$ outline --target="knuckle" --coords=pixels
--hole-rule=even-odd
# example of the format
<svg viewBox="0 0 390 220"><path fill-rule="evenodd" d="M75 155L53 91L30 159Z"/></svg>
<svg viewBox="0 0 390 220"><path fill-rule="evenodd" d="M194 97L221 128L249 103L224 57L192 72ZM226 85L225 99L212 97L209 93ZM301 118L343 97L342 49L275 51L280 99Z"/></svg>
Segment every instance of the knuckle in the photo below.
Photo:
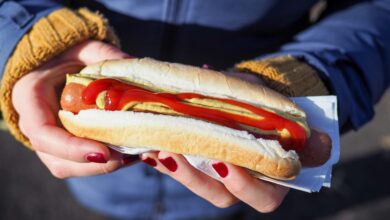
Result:
<svg viewBox="0 0 390 220"><path fill-rule="evenodd" d="M108 167L107 169L107 165L102 164L98 164L99 168L99 173L102 174L106 174L110 173Z"/></svg>
<svg viewBox="0 0 390 220"><path fill-rule="evenodd" d="M185 178L182 177L184 176L176 175L173 173L171 173L170 176L181 182L181 183L189 188L194 188L196 184L195 183L192 178L187 178L183 177Z"/></svg>
<svg viewBox="0 0 390 220"><path fill-rule="evenodd" d="M271 200L266 203L261 207L257 210L263 213L269 213L275 211L280 205L282 200L281 199L277 199L273 198Z"/></svg>
<svg viewBox="0 0 390 220"><path fill-rule="evenodd" d="M246 191L247 187L248 189L248 184L246 183L242 183L244 184L230 184L229 189L230 192L235 195L239 195Z"/></svg>
<svg viewBox="0 0 390 220"><path fill-rule="evenodd" d="M39 151L45 152L44 147L43 147L41 139L36 135L31 135L28 137L30 142L32 145L34 150Z"/></svg>
<svg viewBox="0 0 390 220"><path fill-rule="evenodd" d="M113 53L113 49L111 47L106 44L99 42L94 42L97 48L98 53L101 54L109 54Z"/></svg>
<svg viewBox="0 0 390 220"><path fill-rule="evenodd" d="M120 167L119 163L117 164L112 164L108 165L106 169L107 173L110 173L115 171L119 169Z"/></svg>
<svg viewBox="0 0 390 220"><path fill-rule="evenodd" d="M53 162L50 166L49 171L50 169L51 174L55 177L59 179L64 179L70 176L68 174L66 171L66 169L65 169L59 165L54 163Z"/></svg>
<svg viewBox="0 0 390 220"><path fill-rule="evenodd" d="M188 188L194 190L199 190L206 186L209 183L205 183L196 178L192 177L192 176L187 174L187 173L182 174L184 173L178 174L180 173L173 173L171 172L166 174L170 175L170 176L175 179Z"/></svg>
<svg viewBox="0 0 390 220"><path fill-rule="evenodd" d="M212 204L219 208L226 208L230 207L236 203L236 200L232 198L226 198L224 199L218 199L217 201L213 201Z"/></svg>
<svg viewBox="0 0 390 220"><path fill-rule="evenodd" d="M98 54L103 57L114 57L119 58L118 55L118 48L112 46L108 44L100 42L96 42L96 46Z"/></svg>
<svg viewBox="0 0 390 220"><path fill-rule="evenodd" d="M109 163L107 164L100 164L100 171L102 174L106 174L111 173L119 169L120 167L119 163Z"/></svg>

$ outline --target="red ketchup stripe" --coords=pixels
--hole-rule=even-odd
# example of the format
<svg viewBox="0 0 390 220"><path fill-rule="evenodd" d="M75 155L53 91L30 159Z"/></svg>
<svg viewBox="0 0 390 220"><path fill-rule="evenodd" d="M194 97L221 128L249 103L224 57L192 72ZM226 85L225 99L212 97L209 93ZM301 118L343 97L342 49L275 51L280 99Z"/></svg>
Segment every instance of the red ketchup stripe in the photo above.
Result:
<svg viewBox="0 0 390 220"><path fill-rule="evenodd" d="M285 150L291 150L302 151L305 145L307 137L304 128L294 121L284 118L270 111L245 103L229 99L209 97L193 93L181 93L177 94L163 93L157 93L113 79L100 79L92 82L85 88L82 94L82 99L85 104L94 104L99 94L104 91L107 91L105 97L105 110L122 110L129 102L156 102L161 103L169 107L173 110L180 113L193 117L216 123L239 130L245 130L239 125L241 124L257 128L262 130L273 131L281 131L285 129L290 133L290 137L284 138L277 135L269 135L255 134L255 136L279 141ZM215 100L246 109L263 118L257 119L221 111L192 105L184 101L191 98L210 99Z"/></svg>

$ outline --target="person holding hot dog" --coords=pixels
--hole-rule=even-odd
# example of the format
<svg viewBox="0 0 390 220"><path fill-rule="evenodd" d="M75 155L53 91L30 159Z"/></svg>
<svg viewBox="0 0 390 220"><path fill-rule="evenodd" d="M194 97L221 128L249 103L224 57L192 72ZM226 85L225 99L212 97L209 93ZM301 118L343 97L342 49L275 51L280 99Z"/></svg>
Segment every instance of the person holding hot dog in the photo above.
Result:
<svg viewBox="0 0 390 220"><path fill-rule="evenodd" d="M200 66L206 63L217 69L234 68L235 73L230 73L253 83L262 83L286 96L301 96L334 94L338 96L340 126L343 130L358 129L370 120L374 114L373 107L390 84L390 29L390 2L385 0L340 2L307 0L291 1L203 1L196 0L174 1L145 1L141 0L125 1L76 1L27 0L23 1L0 1L0 66L2 77L0 92L1 110L11 132L19 140L32 149L55 177L66 179L70 189L82 204L116 218L139 219L222 219L242 217L242 204L246 203L261 213L276 210L289 190L253 178L241 168L227 163L214 167L222 178L222 183L217 182L192 168L181 155L165 152L153 152L142 155L141 159L147 164L135 163L138 158L124 156L111 150L102 143L73 136L62 128L57 116L59 108L59 94L65 82L65 73L77 73L83 66L105 60L147 56L162 60Z"/></svg>

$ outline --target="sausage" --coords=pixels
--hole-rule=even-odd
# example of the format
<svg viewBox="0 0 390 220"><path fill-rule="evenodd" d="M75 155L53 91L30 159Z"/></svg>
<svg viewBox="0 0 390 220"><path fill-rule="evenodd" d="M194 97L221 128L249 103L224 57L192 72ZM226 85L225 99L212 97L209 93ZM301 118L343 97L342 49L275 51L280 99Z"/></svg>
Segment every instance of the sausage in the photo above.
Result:
<svg viewBox="0 0 390 220"><path fill-rule="evenodd" d="M95 104L91 105L85 104L82 100L82 92L87 87L83 85L78 83L68 83L63 90L60 103L62 108L64 110L72 112L76 114L77 113L81 110L90 109L96 109L97 107Z"/></svg>
<svg viewBox="0 0 390 220"><path fill-rule="evenodd" d="M328 134L325 133L315 129L311 129L311 135L309 139L308 139L305 147L303 151L299 153L299 158L301 162L301 164L305 167L314 167L319 166L323 164L329 159L331 154L332 144L331 140Z"/></svg>

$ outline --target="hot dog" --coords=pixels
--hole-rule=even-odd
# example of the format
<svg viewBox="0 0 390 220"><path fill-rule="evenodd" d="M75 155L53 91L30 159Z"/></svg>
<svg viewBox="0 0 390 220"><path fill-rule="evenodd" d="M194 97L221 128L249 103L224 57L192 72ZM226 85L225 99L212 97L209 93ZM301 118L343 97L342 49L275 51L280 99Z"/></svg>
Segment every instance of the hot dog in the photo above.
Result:
<svg viewBox="0 0 390 220"><path fill-rule="evenodd" d="M116 145L132 147L147 147L157 150L164 150L176 153L196 155L232 163L278 179L290 179L298 175L301 165L297 154L307 155L307 144L310 140L310 130L307 125L305 113L287 98L269 89L234 78L228 77L219 72L180 64L165 63L148 58L102 62L85 68L78 74L68 75L67 82L62 94L61 102L62 110L59 115L64 127L75 135L89 138Z"/></svg>

